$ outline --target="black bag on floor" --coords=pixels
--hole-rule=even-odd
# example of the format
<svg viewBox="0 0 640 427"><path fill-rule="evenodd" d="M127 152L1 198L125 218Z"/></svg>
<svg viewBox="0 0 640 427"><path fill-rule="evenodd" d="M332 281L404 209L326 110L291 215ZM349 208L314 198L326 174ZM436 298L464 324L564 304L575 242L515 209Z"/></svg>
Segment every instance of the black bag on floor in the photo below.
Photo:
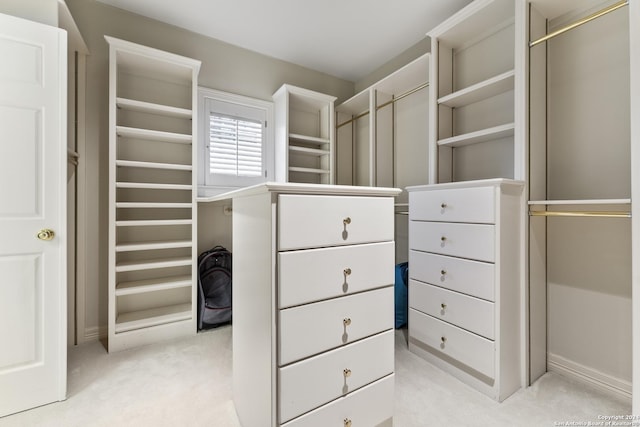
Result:
<svg viewBox="0 0 640 427"><path fill-rule="evenodd" d="M198 330L208 329L222 324L231 322L232 314L232 257L230 252L222 246L216 246L198 256Z"/></svg>

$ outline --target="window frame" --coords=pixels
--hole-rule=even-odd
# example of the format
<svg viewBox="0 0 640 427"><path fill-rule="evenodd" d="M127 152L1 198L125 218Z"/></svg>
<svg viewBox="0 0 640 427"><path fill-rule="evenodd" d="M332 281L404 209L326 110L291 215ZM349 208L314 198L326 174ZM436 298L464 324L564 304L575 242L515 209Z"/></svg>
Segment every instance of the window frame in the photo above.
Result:
<svg viewBox="0 0 640 427"><path fill-rule="evenodd" d="M198 91L198 178L199 195L210 196L222 193L226 191L274 180L275 172L274 125L274 106L273 102L235 94L199 86ZM237 105L242 109L252 109L264 113L265 123L263 135L263 163L265 173L260 177L249 177L210 174L208 145L209 129L209 114L211 109L208 107L210 100ZM236 118L243 119L243 114L236 114ZM222 115L229 115L226 113L218 112ZM248 116L246 120L254 120Z"/></svg>

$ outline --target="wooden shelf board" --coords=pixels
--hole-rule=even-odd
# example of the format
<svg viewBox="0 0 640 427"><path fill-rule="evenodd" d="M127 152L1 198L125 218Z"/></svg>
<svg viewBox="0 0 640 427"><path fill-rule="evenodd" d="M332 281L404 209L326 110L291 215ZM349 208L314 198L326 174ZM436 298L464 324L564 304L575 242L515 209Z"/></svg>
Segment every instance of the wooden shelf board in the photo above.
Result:
<svg viewBox="0 0 640 427"><path fill-rule="evenodd" d="M176 240L174 241L161 241L141 243L134 243L118 244L115 248L116 252L125 252L134 251L153 250L164 249L192 247L192 240Z"/></svg>
<svg viewBox="0 0 640 427"><path fill-rule="evenodd" d="M193 138L191 135L146 129L121 126L116 126L116 132L118 136L130 138L134 138L157 141L164 142L178 143L191 144Z"/></svg>
<svg viewBox="0 0 640 427"><path fill-rule="evenodd" d="M176 184L154 183L146 183L124 182L116 182L116 188L139 189L151 189L174 190L192 190L193 186L189 184L188 185L182 184Z"/></svg>
<svg viewBox="0 0 640 427"><path fill-rule="evenodd" d="M190 203L180 203L144 202L116 202L116 208L158 208L162 209L169 208L173 208L190 209L194 206Z"/></svg>
<svg viewBox="0 0 640 427"><path fill-rule="evenodd" d="M291 145L289 145L289 150L296 153L314 156L320 156L329 155L331 151L327 150L317 149L297 146Z"/></svg>
<svg viewBox="0 0 640 427"><path fill-rule="evenodd" d="M192 264L192 257L187 258L183 257L181 258L167 258L151 260L132 261L117 263L115 267L115 272L136 271L163 268L187 266Z"/></svg>
<svg viewBox="0 0 640 427"><path fill-rule="evenodd" d="M514 70L511 70L453 93L442 97L438 100L438 104L444 105L452 108L456 108L472 104L481 100L489 98L510 90L514 90L514 80L515 74Z"/></svg>
<svg viewBox="0 0 640 427"><path fill-rule="evenodd" d="M115 332L119 333L137 329L145 328L168 323L191 319L192 317L192 307L190 303L185 303L151 309L119 314L116 319Z"/></svg>
<svg viewBox="0 0 640 427"><path fill-rule="evenodd" d="M329 174L330 172L329 170L321 169L310 168L300 167L289 167L289 171L292 172L312 173L317 174Z"/></svg>
<svg viewBox="0 0 640 427"><path fill-rule="evenodd" d="M457 147L479 143L480 143L503 138L514 135L514 130L515 126L514 123L510 123L478 131L446 138L438 141L438 146Z"/></svg>
<svg viewBox="0 0 640 427"><path fill-rule="evenodd" d="M144 168L158 169L177 170L192 171L193 169L192 165L161 163L148 162L127 160L116 160L116 166L121 167Z"/></svg>
<svg viewBox="0 0 640 427"><path fill-rule="evenodd" d="M310 136L299 134L290 133L289 136L290 139L293 140L310 143L321 144L329 144L330 142L331 141L327 138L322 138Z"/></svg>
<svg viewBox="0 0 640 427"><path fill-rule="evenodd" d="M192 110L188 109L141 101L120 97L116 97L116 103L117 107L132 111L148 113L162 115L172 117L190 119L192 118Z"/></svg>
<svg viewBox="0 0 640 427"><path fill-rule="evenodd" d="M176 225L191 225L193 221L190 219L174 219L170 220L124 220L116 221L115 224L118 227L150 226Z"/></svg>
<svg viewBox="0 0 640 427"><path fill-rule="evenodd" d="M189 287L194 283L190 275L184 275L182 276L176 276L157 279L150 279L135 281L121 282L116 285L115 294L116 296L120 296L144 293L177 288L184 287Z"/></svg>

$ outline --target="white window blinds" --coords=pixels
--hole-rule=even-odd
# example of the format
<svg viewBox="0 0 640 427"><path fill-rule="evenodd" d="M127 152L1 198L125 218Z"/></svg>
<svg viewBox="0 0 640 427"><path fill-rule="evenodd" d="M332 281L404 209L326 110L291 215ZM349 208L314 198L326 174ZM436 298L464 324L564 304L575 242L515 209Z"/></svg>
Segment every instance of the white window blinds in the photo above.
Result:
<svg viewBox="0 0 640 427"><path fill-rule="evenodd" d="M209 125L209 173L242 177L260 177L263 173L263 128L261 122L231 117L215 114L210 114Z"/></svg>

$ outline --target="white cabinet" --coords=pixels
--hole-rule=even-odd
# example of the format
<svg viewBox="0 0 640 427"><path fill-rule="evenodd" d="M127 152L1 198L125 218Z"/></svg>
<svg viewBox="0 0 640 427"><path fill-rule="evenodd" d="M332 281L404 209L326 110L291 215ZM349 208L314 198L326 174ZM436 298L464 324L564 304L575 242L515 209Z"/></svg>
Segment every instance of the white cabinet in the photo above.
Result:
<svg viewBox="0 0 640 427"><path fill-rule="evenodd" d="M494 178L522 179L524 175L523 148L524 108L516 107L523 91L524 74L521 69L523 62L515 59L523 56L525 47L516 41L524 26L523 20L517 18L523 13L514 0L476 0L428 33L432 42L430 120L430 182L464 181Z"/></svg>
<svg viewBox="0 0 640 427"><path fill-rule="evenodd" d="M268 183L234 192L233 197L233 269L234 273L233 394L238 416L243 427L290 426L365 425L371 426L390 421L393 414L394 340L393 323L394 242L393 237L393 197L400 192L395 189Z"/></svg>
<svg viewBox="0 0 640 427"><path fill-rule="evenodd" d="M409 187L409 349L496 400L501 401L521 387L525 356L523 352L523 314L520 308L522 295L522 271L520 262L523 243L519 233L522 225L523 182L503 179Z"/></svg>
<svg viewBox="0 0 640 427"><path fill-rule="evenodd" d="M176 336L196 333L195 244L197 235L195 198L196 182L195 118L197 79L200 62L106 36L110 48L109 135L109 352Z"/></svg>
<svg viewBox="0 0 640 427"><path fill-rule="evenodd" d="M285 84L273 95L276 125L275 131L276 145L275 154L276 182L286 182L325 184L333 184L335 172L334 161L334 107L335 97L290 85Z"/></svg>

